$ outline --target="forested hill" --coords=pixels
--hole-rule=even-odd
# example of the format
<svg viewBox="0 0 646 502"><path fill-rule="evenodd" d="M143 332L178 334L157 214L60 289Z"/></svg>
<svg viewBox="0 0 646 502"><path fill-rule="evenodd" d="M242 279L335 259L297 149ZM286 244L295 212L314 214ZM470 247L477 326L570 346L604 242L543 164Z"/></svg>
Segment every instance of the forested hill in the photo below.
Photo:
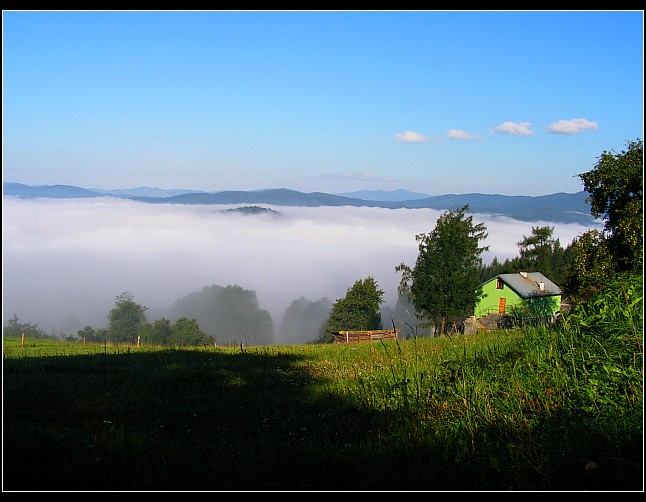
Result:
<svg viewBox="0 0 646 502"><path fill-rule="evenodd" d="M247 204L267 204L279 206L301 206L305 207L338 206L397 208L429 208L441 210L453 210L468 204L470 212L505 216L523 221L541 221L561 223L578 223L591 226L595 221L590 212L590 205L586 201L587 193L583 191L575 193L558 193L540 196L512 196L480 193L439 195L400 201L373 200L316 192L306 193L283 188L252 191L235 191L207 192L187 191L181 194L158 197L125 194L121 191L95 190L66 185L31 186L15 183L3 183L3 195L27 198L74 198L111 196L155 204L195 204L212 205ZM177 193L178 190L168 190L167 193Z"/></svg>

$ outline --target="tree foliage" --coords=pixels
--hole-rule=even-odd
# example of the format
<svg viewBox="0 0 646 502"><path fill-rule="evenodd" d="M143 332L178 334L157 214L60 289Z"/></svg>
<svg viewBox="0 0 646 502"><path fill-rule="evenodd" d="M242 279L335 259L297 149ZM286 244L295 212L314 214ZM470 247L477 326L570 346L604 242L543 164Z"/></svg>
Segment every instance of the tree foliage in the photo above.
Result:
<svg viewBox="0 0 646 502"><path fill-rule="evenodd" d="M139 332L138 332L142 342L157 345L171 345L172 325L171 321L163 317L161 319L157 319L152 323L148 323L140 327Z"/></svg>
<svg viewBox="0 0 646 502"><path fill-rule="evenodd" d="M591 214L597 218L602 217L605 221L604 227L609 251L612 255L616 271L637 271L643 268L643 143L641 139L627 142L627 149L619 153L604 151L593 168L589 171L579 175L589 195L587 199L591 205Z"/></svg>
<svg viewBox="0 0 646 502"><path fill-rule="evenodd" d="M108 313L109 329L108 327L110 341L114 343L135 343L137 340L138 329L147 322L145 313L147 308L135 302L133 295L126 291L116 297L114 308Z"/></svg>
<svg viewBox="0 0 646 502"><path fill-rule="evenodd" d="M7 326L3 327L3 336L8 337L20 337L24 334L26 338L42 339L55 338L54 336L51 336L46 333L39 327L37 323L20 323L16 313L12 318L8 320Z"/></svg>
<svg viewBox="0 0 646 502"><path fill-rule="evenodd" d="M162 345L166 345L170 344L173 333L172 323L166 318L162 317L162 318L154 321L151 326L151 333L154 343L158 343Z"/></svg>
<svg viewBox="0 0 646 502"><path fill-rule="evenodd" d="M631 272L642 273L643 257L643 142L639 139L628 142L626 150L619 153L604 151L598 159L593 169L579 175L583 182L585 189L589 194L587 199L591 206L591 214L596 218L602 217L604 221L603 233L594 230L585 232L574 241L572 247L572 257L564 273L564 285L565 293L576 301L584 303L611 281L615 276Z"/></svg>
<svg viewBox="0 0 646 502"><path fill-rule="evenodd" d="M325 341L331 341L331 332L346 330L378 330L383 328L380 310L383 299L384 292L372 276L356 281L352 287L348 289L345 296L334 302L329 316L324 326Z"/></svg>
<svg viewBox="0 0 646 502"><path fill-rule="evenodd" d="M480 241L487 238L485 223L474 224L472 215L466 216L469 206L466 205L454 211L448 210L439 217L433 230L428 233L416 235L419 252L415 266L411 268L403 263L396 267L396 271L402 273L399 291L408 291L416 310L421 318L439 324L439 333L445 333L449 322L459 321L471 314L482 293L480 280L481 254L489 248L479 246Z"/></svg>
<svg viewBox="0 0 646 502"><path fill-rule="evenodd" d="M567 269L564 277L563 288L566 295L576 302L584 302L604 286L614 274L614 265L607 241L599 231L591 230L584 233L574 241L572 249L573 253L573 258Z"/></svg>
<svg viewBox="0 0 646 502"><path fill-rule="evenodd" d="M553 238L554 227L544 226L533 227L530 236L524 236L517 244L519 248L519 256L500 262L497 257L493 258L491 264L481 266L480 277L482 283L500 274L509 273L517 273L522 271L535 272L540 272L560 286L564 280L564 274L572 255L572 243L563 249L558 238Z"/></svg>
<svg viewBox="0 0 646 502"><path fill-rule="evenodd" d="M560 247L558 240L553 238L554 227L546 226L532 227L532 232L529 237L523 235L523 239L516 244L519 246L519 253L522 263L526 265L526 269L530 268L536 271L540 271L545 274L551 276L552 266L552 257L555 249Z"/></svg>
<svg viewBox="0 0 646 502"><path fill-rule="evenodd" d="M96 330L90 326L86 326L82 329L77 331L77 336L79 340L92 343L100 343L105 342L108 337L108 330L104 328L96 329Z"/></svg>
<svg viewBox="0 0 646 502"><path fill-rule="evenodd" d="M139 327L138 333L141 342L149 344L165 346L199 346L210 345L214 343L214 338L208 335L201 330L197 321L183 316L172 323L169 319L163 318L156 320L152 323L147 323Z"/></svg>
<svg viewBox="0 0 646 502"><path fill-rule="evenodd" d="M171 329L170 344L177 346L189 345L196 346L212 344L214 339L202 332L196 320L194 320L183 316L176 320Z"/></svg>

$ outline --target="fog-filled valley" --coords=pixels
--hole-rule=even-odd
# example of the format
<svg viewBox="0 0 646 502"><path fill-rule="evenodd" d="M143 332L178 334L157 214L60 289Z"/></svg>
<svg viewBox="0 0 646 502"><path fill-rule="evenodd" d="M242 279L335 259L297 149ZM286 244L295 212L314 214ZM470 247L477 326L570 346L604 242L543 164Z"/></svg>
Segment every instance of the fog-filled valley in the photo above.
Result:
<svg viewBox="0 0 646 502"><path fill-rule="evenodd" d="M15 315L20 322L36 323L46 333L70 335L85 327L107 328L107 316L120 292L130 292L136 302L146 307L148 322L194 309L207 293L216 296L226 289L242 297L238 305L256 305L271 336L266 341L277 343L301 343L311 340L335 300L343 297L356 280L372 276L384 291L384 309L395 309L400 276L394 268L402 262L414 266L418 253L416 234L431 232L443 210L427 209L389 209L369 207L295 207L263 206L274 211L250 212L225 211L237 206L201 205L158 205L108 197L85 199L24 199L3 196L3 326ZM488 239L482 244L490 246L482 259L488 264L495 255L500 261L518 256L517 242L531 234L532 226L545 225L554 226L554 235L564 247L590 227L577 224L521 221L476 213L473 221L486 224ZM226 328L226 314L210 312L210 323ZM199 326L209 335L214 327ZM200 315L210 310L207 304Z"/></svg>

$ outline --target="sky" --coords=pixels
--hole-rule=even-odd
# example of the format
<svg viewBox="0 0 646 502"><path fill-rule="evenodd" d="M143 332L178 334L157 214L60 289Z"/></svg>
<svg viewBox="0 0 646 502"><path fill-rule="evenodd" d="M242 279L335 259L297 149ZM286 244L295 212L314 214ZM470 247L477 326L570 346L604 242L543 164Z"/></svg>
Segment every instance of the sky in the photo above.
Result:
<svg viewBox="0 0 646 502"><path fill-rule="evenodd" d="M149 322L160 319L176 301L205 287L236 285L256 293L259 308L270 312L278 340L284 335L278 332L283 313L292 302L302 297L313 302L326 298L332 303L343 297L356 281L372 276L384 292L384 306L395 307L401 274L394 269L402 263L414 268L419 251L415 235L432 231L442 211L430 209L391 209L364 207L272 207L279 215L244 215L221 211L237 206L152 204L108 197L76 199L27 199L4 197L2 216L3 268L3 326L15 315L21 323L36 324L47 333L73 335L88 325L95 329L108 327L107 317L121 292L129 292L137 303L146 307ZM485 223L488 236L482 244L490 249L481 258L488 264L495 255L501 262L518 256L517 242L532 234L532 227L548 225L564 248L588 228L578 224L518 221L505 217L473 214L473 223Z"/></svg>
<svg viewBox="0 0 646 502"><path fill-rule="evenodd" d="M643 11L2 11L3 63L3 181L32 185L61 184L104 189L132 188L142 186L212 191L286 188L306 192L344 193L360 190L409 190L433 195L476 192L510 195L540 195L583 190L579 174L590 171L604 151L622 152L630 141L643 137Z"/></svg>

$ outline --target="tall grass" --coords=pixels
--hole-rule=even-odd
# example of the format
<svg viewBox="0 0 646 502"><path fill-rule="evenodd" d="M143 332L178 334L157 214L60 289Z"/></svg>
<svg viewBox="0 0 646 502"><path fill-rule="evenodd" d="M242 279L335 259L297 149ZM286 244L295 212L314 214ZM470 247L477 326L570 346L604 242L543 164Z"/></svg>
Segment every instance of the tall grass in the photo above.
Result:
<svg viewBox="0 0 646 502"><path fill-rule="evenodd" d="M22 346L15 339L4 339L4 394L3 481L5 490L614 490L643 490L643 315L641 278L613 285L557 324L474 335L416 339L379 343L269 347L164 349L39 341Z"/></svg>

